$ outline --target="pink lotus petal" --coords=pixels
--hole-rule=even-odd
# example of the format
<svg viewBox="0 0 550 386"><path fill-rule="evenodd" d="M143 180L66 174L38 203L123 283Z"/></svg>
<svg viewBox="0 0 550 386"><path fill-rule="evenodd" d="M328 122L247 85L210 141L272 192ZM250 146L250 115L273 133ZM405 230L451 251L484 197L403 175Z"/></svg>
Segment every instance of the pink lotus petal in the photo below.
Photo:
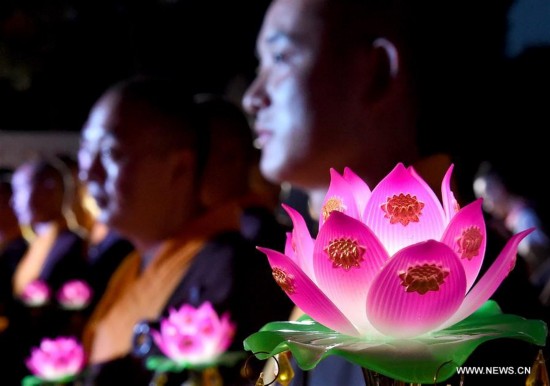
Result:
<svg viewBox="0 0 550 386"><path fill-rule="evenodd" d="M324 292L354 324L361 331L372 331L372 327L368 321L365 307L358 307L357 304L363 304L373 280L390 257L372 231L361 222L342 213L334 212L321 229L315 243L314 256L314 269L318 285Z"/></svg>
<svg viewBox="0 0 550 386"><path fill-rule="evenodd" d="M44 305L49 302L51 295L51 290L46 282L39 280L34 280L29 283L23 290L21 295L21 299L26 305L31 306L40 306Z"/></svg>
<svg viewBox="0 0 550 386"><path fill-rule="evenodd" d="M344 213L349 216L359 220L361 215L357 208L354 195L351 186L348 181L343 178L338 172L333 169L330 169L331 181L322 206L321 212L319 216L319 228L321 228L332 212L337 211Z"/></svg>
<svg viewBox="0 0 550 386"><path fill-rule="evenodd" d="M417 336L428 332L442 323L458 309L464 297L466 286L466 278L462 265L453 251L446 244L431 240L407 247L398 252L387 264L373 283L367 298L367 314L372 325L384 334L395 337L404 338Z"/></svg>
<svg viewBox="0 0 550 386"><path fill-rule="evenodd" d="M451 165L447 171L443 179L441 187L442 200L444 212L445 212L446 220L448 223L452 218L459 210L459 205L451 189L451 182L452 172L455 165Z"/></svg>
<svg viewBox="0 0 550 386"><path fill-rule="evenodd" d="M39 347L32 348L30 357L25 360L26 365L33 374L42 380L54 382L68 376L72 376L77 374L85 367L85 357L83 348L74 338L68 337L59 337L54 339L44 338L41 342Z"/></svg>
<svg viewBox="0 0 550 386"><path fill-rule="evenodd" d="M368 339L379 333L401 338L423 335L451 325L470 315L490 297L508 273L517 252L517 246L527 233L519 234L512 238L484 277L476 283L482 265L486 247L486 229L480 199L460 209L451 187L453 164L449 167L441 183L441 201L413 167L406 167L400 163L372 190L350 168L345 168L342 176L331 168L331 184L325 200L325 215L321 219L318 240L312 238L301 215L290 207L284 206L293 221L294 231L286 237L285 255L271 250L258 248L268 255L275 279L297 305L318 322L349 335L361 334Z"/></svg>
<svg viewBox="0 0 550 386"><path fill-rule="evenodd" d="M367 184L356 174L349 168L345 166L344 170L343 177L350 185L356 201L358 212L362 215L364 211L366 204L370 198L371 194L371 190Z"/></svg>
<svg viewBox="0 0 550 386"><path fill-rule="evenodd" d="M168 347L166 347L164 342L163 337L159 331L155 330L151 330L151 332L150 332L154 342L161 351L163 353L167 356L170 356L166 353L168 353Z"/></svg>
<svg viewBox="0 0 550 386"><path fill-rule="evenodd" d="M442 207L436 196L427 185L414 176L400 163L392 171L373 191L365 210L364 220L367 226L373 230L388 252L391 255L406 246L430 239L440 240L445 227L445 219Z"/></svg>
<svg viewBox="0 0 550 386"><path fill-rule="evenodd" d="M232 342L236 331L236 325L231 322L229 314L225 312L222 316L220 323L220 329L219 333L220 337L218 344L217 350L220 352L224 352L228 349Z"/></svg>
<svg viewBox="0 0 550 386"><path fill-rule="evenodd" d="M58 301L64 308L71 309L78 309L85 308L89 303L91 299L92 295L92 289L85 281L76 279L74 280L70 280L63 284L63 285L58 291L56 296Z"/></svg>
<svg viewBox="0 0 550 386"><path fill-rule="evenodd" d="M296 259L294 259L298 265L311 279L315 281L312 258L311 257L313 253L314 244L314 240L312 239L304 219L301 214L292 208L282 203L283 207L289 215L293 223L294 228L292 232L292 246L295 252Z"/></svg>
<svg viewBox="0 0 550 386"><path fill-rule="evenodd" d="M409 166L408 168L407 166L407 170L411 175L413 177L423 186L426 191L427 192L432 196L433 202L437 202L440 206L439 201L439 199L428 183L421 177L413 166Z"/></svg>
<svg viewBox="0 0 550 386"><path fill-rule="evenodd" d="M455 314L437 329L442 329L451 326L467 317L475 311L486 301L490 298L515 265L517 254L517 248L522 239L534 230L534 228L530 228L514 235L510 238L496 259L478 282L470 291L466 296L462 304Z"/></svg>
<svg viewBox="0 0 550 386"><path fill-rule="evenodd" d="M486 246L486 228L482 210L482 202L480 198L466 206L462 209L453 217L446 230L441 241L453 249L459 258L463 265L466 273L467 281L467 291L471 288L477 277L481 268L484 258Z"/></svg>
<svg viewBox="0 0 550 386"><path fill-rule="evenodd" d="M279 285L299 308L308 315L315 320L329 328L342 333L355 336L359 334L357 330L353 325L335 305L300 268L299 266L286 256L274 250L266 248L257 248L267 255L270 264L272 268L274 277Z"/></svg>
<svg viewBox="0 0 550 386"><path fill-rule="evenodd" d="M298 259L293 241L292 232L286 232L286 239L285 243L284 254L291 258L294 262L298 264L297 258Z"/></svg>
<svg viewBox="0 0 550 386"><path fill-rule="evenodd" d="M187 331L194 331L195 327L195 309L192 305L184 304L177 310L173 308L169 310L169 315L166 321L171 323L180 333Z"/></svg>
<svg viewBox="0 0 550 386"><path fill-rule="evenodd" d="M186 334L166 335L166 332L161 332L160 336L155 330L153 333L153 338L161 350L166 356L179 363L186 362L191 363L195 363L197 357L204 353L204 343L198 334Z"/></svg>
<svg viewBox="0 0 550 386"><path fill-rule="evenodd" d="M219 322L218 320L206 319L200 318L202 319L197 320L197 332L206 337L215 337L219 331Z"/></svg>
<svg viewBox="0 0 550 386"><path fill-rule="evenodd" d="M204 364L212 362L228 348L232 341L235 333L235 326L231 321L228 313L223 314L220 318L210 302L206 301L197 308L187 304L182 305L179 310L171 309L167 318L161 319L160 331L152 330L151 333L154 341L163 353L177 363Z"/></svg>
<svg viewBox="0 0 550 386"><path fill-rule="evenodd" d="M204 322L218 324L219 320L218 315L211 303L208 301L204 301L196 310L194 316L196 323L200 324Z"/></svg>

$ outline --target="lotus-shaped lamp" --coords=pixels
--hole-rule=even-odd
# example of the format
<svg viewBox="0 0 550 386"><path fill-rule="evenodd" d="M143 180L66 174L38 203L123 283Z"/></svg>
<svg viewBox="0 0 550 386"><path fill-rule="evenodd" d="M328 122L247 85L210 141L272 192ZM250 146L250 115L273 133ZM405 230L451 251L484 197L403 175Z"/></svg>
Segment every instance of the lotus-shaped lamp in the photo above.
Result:
<svg viewBox="0 0 550 386"><path fill-rule="evenodd" d="M339 356L346 348L334 343L334 334L357 345L349 351L352 356L367 345L377 345L378 349L387 344L400 347L400 353L409 352L413 358L436 356L437 361L451 359L456 363L465 361L465 356L452 356L453 347L436 355L426 342L446 335L445 331L473 314L485 304L514 267L518 243L534 229L525 230L512 236L484 275L478 279L484 257L487 239L481 199L460 208L450 187L453 165L447 170L441 185L441 201L415 170L399 163L373 190L350 169L346 168L342 175L331 168L331 182L324 200L316 239L312 238L301 215L289 206L284 206L293 222L293 230L288 235L284 253L270 249L258 247L267 255L275 280L298 307L313 320L303 325L309 334L315 330L311 323L319 323L332 338L324 347L321 343L312 349L321 352L303 359L301 365L309 369L328 352L337 347ZM292 342L283 340L278 348L255 345L255 338L245 340L245 346L255 352L287 349L300 339L293 334ZM390 373L406 381L433 383L433 368L431 374L410 379L403 375ZM532 340L543 344L546 334L546 325L536 320L538 338ZM371 364L361 356L354 359L366 367ZM266 328L281 332L283 326ZM494 316L495 308L488 306L489 313ZM381 366L376 369L383 373L387 370ZM291 325L287 335L297 326ZM383 357L378 351L374 356ZM428 353L422 356L418 350ZM312 340L321 341L318 336Z"/></svg>
<svg viewBox="0 0 550 386"><path fill-rule="evenodd" d="M36 384L42 381L47 382L66 383L70 382L82 371L86 364L84 351L82 346L74 337L58 337L54 339L44 338L38 347L32 348L30 357L26 361L26 365L35 377L31 376L25 378L23 384Z"/></svg>
<svg viewBox="0 0 550 386"><path fill-rule="evenodd" d="M57 300L64 309L77 310L85 308L89 303L92 295L92 291L89 285L83 280L74 279L66 282L57 292Z"/></svg>
<svg viewBox="0 0 550 386"><path fill-rule="evenodd" d="M188 304L184 304L178 309L170 308L169 315L160 321L160 330L151 329L151 334L155 343L166 357L175 365L173 371L189 368L194 369L201 369L219 364L221 358L229 347L233 339L236 327L231 321L228 313L219 316L210 302L206 301L196 308Z"/></svg>
<svg viewBox="0 0 550 386"><path fill-rule="evenodd" d="M50 299L51 295L51 291L47 283L41 280L33 280L25 287L20 296L21 300L28 306L33 307L39 307L44 305L48 303Z"/></svg>

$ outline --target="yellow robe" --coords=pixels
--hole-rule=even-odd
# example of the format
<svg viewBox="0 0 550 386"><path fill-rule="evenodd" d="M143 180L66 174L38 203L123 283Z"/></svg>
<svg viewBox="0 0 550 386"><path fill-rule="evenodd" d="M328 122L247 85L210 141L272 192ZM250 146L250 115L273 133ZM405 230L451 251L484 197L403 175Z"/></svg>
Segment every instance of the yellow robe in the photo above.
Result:
<svg viewBox="0 0 550 386"><path fill-rule="evenodd" d="M36 236L32 241L26 253L17 266L13 278L13 292L16 297L20 296L27 285L38 278L46 261L48 254L52 248L60 232L66 228L66 224L51 223L45 231L41 234Z"/></svg>
<svg viewBox="0 0 550 386"><path fill-rule="evenodd" d="M171 295L185 275L195 256L212 236L222 231L239 229L240 209L235 205L228 205L212 211L188 224L183 232L176 237L165 241L148 266L140 273L141 258L138 252L134 252L127 257L113 275L105 293L85 328L83 342L90 364L98 364L125 356L131 351L133 328L140 321L158 319Z"/></svg>

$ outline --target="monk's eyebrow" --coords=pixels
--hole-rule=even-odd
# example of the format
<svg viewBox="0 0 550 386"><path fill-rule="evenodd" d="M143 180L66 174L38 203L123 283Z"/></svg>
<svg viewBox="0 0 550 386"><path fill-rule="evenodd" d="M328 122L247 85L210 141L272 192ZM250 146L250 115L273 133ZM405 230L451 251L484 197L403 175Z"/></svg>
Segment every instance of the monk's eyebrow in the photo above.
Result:
<svg viewBox="0 0 550 386"><path fill-rule="evenodd" d="M255 50L255 54L256 58L260 58L260 47L261 45L266 46L271 46L278 43L278 42L285 41L290 41L291 39L289 35L288 34L281 31L275 31L268 36L263 39L259 41L258 45Z"/></svg>
<svg viewBox="0 0 550 386"><path fill-rule="evenodd" d="M265 41L268 44L272 44L282 40L290 40L290 36L287 34L281 31L276 31L266 38Z"/></svg>

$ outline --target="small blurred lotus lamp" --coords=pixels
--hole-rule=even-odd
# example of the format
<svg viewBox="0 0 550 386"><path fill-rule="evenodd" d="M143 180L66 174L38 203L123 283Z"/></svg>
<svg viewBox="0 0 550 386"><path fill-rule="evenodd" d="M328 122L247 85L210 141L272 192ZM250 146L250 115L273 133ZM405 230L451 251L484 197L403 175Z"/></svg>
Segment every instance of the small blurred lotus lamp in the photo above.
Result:
<svg viewBox="0 0 550 386"><path fill-rule="evenodd" d="M22 302L26 305L30 307L40 307L45 305L49 303L51 295L51 290L47 284L47 283L41 280L34 280L27 284L24 288L20 296Z"/></svg>
<svg viewBox="0 0 550 386"><path fill-rule="evenodd" d="M30 357L26 361L26 365L33 374L25 377L22 382L22 386L65 384L73 382L85 367L86 363L84 351L81 344L74 337L58 337L54 339L44 338L41 342L39 346L32 348Z"/></svg>
<svg viewBox="0 0 550 386"><path fill-rule="evenodd" d="M190 370L195 373L201 373L206 374L210 377L217 373L216 368L221 365L231 366L247 355L243 352L227 352L234 338L236 326L231 322L229 313L224 313L220 318L210 302L206 301L197 308L187 304L182 305L179 309L170 309L168 316L160 321L160 330L150 330L154 341L164 356L150 356L146 362L147 368L158 373L167 372L180 372L186 370Z"/></svg>
<svg viewBox="0 0 550 386"><path fill-rule="evenodd" d="M267 255L275 280L292 300L306 315L297 322L271 322L243 341L246 348L262 360L289 350L301 368L307 370L314 368L325 356L338 355L366 369L400 381L431 384L445 380L452 376L479 344L497 338L517 338L543 347L548 329L543 321L525 319L516 315L503 314L497 304L489 299L515 265L518 243L534 229L525 230L512 236L487 271L478 279L486 248L486 229L480 199L460 208L450 188L453 165L449 168L442 181L441 201L414 169L399 163L373 190L349 168L345 168L342 175L331 168L331 181L320 216L318 237L312 238L301 215L289 206L283 205L293 222L293 230L288 235L284 254L271 249L258 247Z"/></svg>
<svg viewBox="0 0 550 386"><path fill-rule="evenodd" d="M92 297L92 290L86 282L82 280L75 279L65 282L57 293L57 301L64 309L71 310L80 310L87 307Z"/></svg>

